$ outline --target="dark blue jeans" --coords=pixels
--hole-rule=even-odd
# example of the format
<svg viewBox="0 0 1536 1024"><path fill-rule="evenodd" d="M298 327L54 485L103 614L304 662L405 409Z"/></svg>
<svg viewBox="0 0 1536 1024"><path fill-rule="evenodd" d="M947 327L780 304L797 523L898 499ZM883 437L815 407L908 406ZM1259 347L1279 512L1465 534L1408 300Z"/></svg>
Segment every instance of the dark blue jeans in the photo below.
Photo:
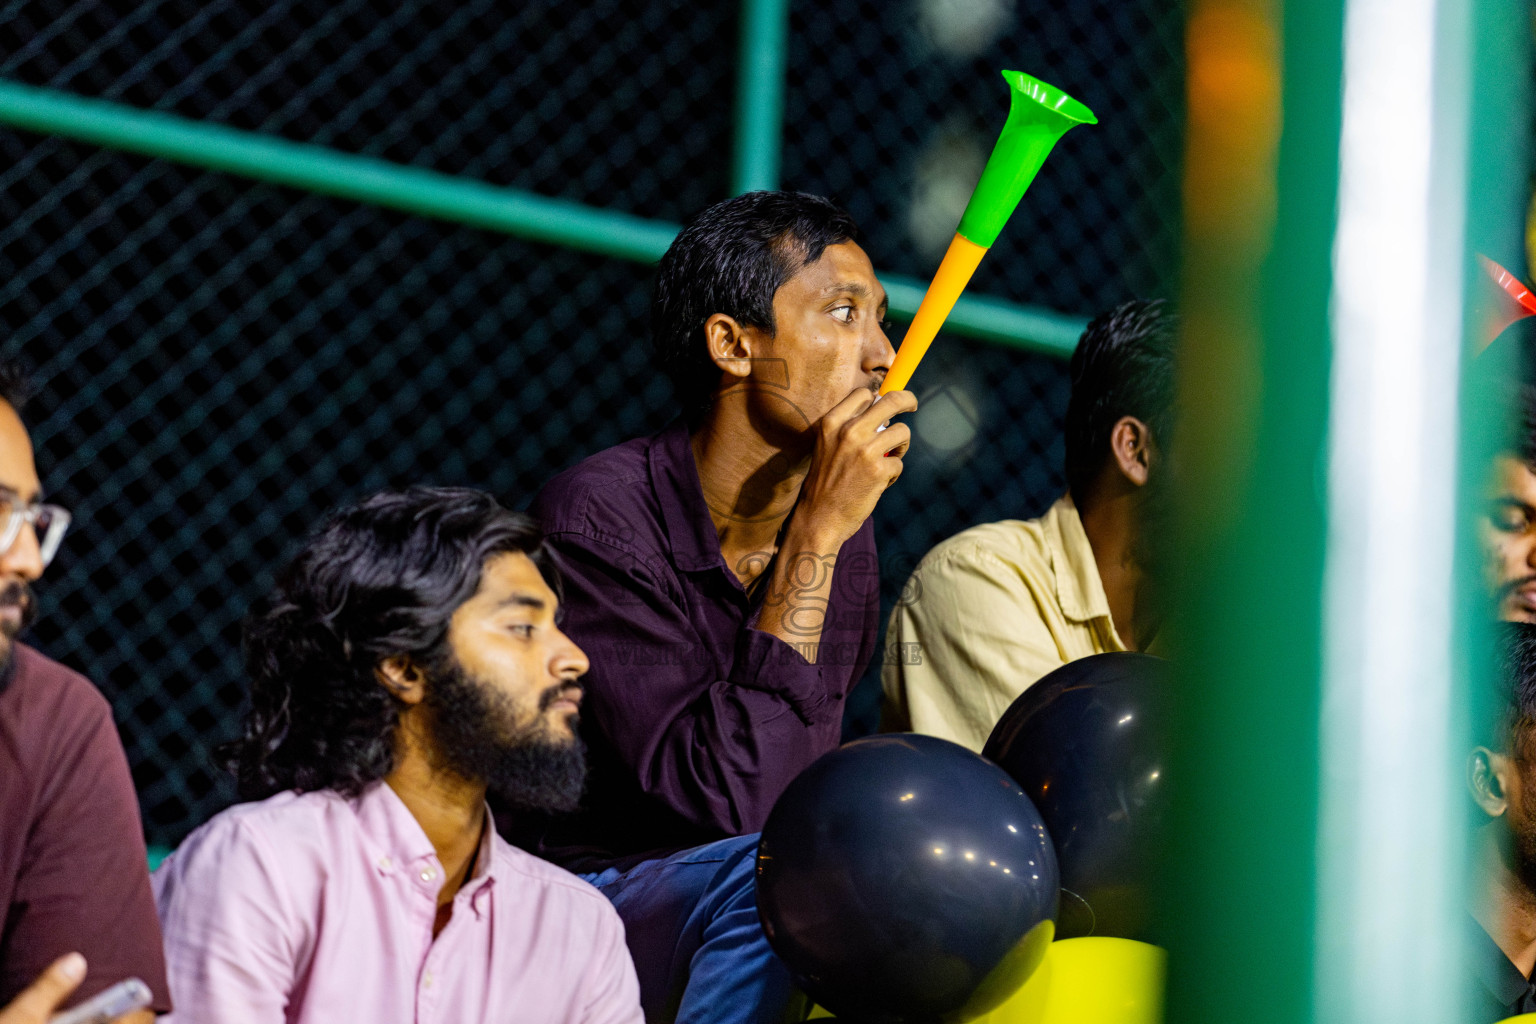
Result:
<svg viewBox="0 0 1536 1024"><path fill-rule="evenodd" d="M642 1005L648 1024L776 1024L804 1012L801 999L793 988L786 968L770 949L759 920L755 899L755 853L759 835L753 834L717 842L638 865L624 872L614 868L582 876L611 900L622 919L640 983Z"/></svg>

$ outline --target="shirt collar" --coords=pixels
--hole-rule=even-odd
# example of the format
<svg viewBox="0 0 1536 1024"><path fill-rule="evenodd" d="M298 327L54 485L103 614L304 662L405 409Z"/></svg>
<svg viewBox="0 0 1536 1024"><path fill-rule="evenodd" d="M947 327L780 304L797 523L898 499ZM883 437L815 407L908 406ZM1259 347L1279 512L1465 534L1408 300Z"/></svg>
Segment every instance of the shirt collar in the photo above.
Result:
<svg viewBox="0 0 1536 1024"><path fill-rule="evenodd" d="M364 835L375 849L377 866L386 871L408 867L423 858L435 858L435 849L419 823L397 794L386 782L380 781L369 786L354 802L355 810Z"/></svg>
<svg viewBox="0 0 1536 1024"><path fill-rule="evenodd" d="M1523 976L1484 928L1470 914L1468 918L1467 953L1472 973L1501 1007L1514 1008L1531 987L1531 981Z"/></svg>
<svg viewBox="0 0 1536 1024"><path fill-rule="evenodd" d="M1110 617L1108 601L1091 547L1075 505L1069 494L1056 501L1041 519L1042 532L1050 553L1059 605L1067 618L1077 622Z"/></svg>
<svg viewBox="0 0 1536 1024"><path fill-rule="evenodd" d="M674 564L682 571L701 571L723 565L718 536L703 495L686 422L680 418L653 437L648 453L651 480L668 534Z"/></svg>
<svg viewBox="0 0 1536 1024"><path fill-rule="evenodd" d="M401 871L418 872L429 863L440 873L442 869L437 860L435 848L415 817L387 782L380 781L369 786L354 802L355 811L363 832L373 850L375 867L386 875ZM477 855L474 873L463 887L467 890L488 889L496 874L493 843L494 821L487 806L485 827Z"/></svg>
<svg viewBox="0 0 1536 1024"><path fill-rule="evenodd" d="M495 842L496 832L495 819L488 805L480 846L477 852L474 872L466 882L462 890L470 893L471 905L478 918L485 915L485 902L493 891L496 879Z"/></svg>

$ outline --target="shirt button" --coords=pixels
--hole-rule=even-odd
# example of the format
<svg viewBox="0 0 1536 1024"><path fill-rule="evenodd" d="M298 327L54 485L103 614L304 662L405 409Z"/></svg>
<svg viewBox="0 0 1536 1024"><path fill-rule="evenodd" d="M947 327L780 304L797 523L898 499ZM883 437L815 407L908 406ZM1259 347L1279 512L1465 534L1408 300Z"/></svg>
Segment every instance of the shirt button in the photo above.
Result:
<svg viewBox="0 0 1536 1024"><path fill-rule="evenodd" d="M378 866L386 871L392 869L392 860L388 857L382 857L378 862Z"/></svg>
<svg viewBox="0 0 1536 1024"><path fill-rule="evenodd" d="M436 875L435 871L430 868L425 868L420 873L420 878L425 882L429 882L435 879Z"/></svg>
<svg viewBox="0 0 1536 1024"><path fill-rule="evenodd" d="M428 971L424 976L423 987L429 989L433 986L433 975Z"/></svg>

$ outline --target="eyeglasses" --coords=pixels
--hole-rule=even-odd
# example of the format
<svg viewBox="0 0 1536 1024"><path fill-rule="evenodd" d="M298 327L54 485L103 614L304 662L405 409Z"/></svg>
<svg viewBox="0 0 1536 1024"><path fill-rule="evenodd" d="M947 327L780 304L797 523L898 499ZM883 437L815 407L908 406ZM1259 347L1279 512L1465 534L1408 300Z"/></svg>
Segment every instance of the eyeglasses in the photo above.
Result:
<svg viewBox="0 0 1536 1024"><path fill-rule="evenodd" d="M41 564L46 568L56 553L71 521L71 514L62 507L46 504L19 505L0 497L0 554L8 552L20 535L23 524L28 524L33 527L37 536Z"/></svg>

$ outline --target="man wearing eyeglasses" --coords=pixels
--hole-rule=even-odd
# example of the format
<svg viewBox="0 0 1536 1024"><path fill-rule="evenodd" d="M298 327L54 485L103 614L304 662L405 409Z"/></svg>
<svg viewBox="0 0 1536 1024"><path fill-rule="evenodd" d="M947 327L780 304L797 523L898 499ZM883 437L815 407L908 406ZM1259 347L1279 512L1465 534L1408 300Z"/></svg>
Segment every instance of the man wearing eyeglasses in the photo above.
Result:
<svg viewBox="0 0 1536 1024"><path fill-rule="evenodd" d="M79 1002L129 977L138 977L152 988L154 1012L170 1010L159 926L150 886L138 804L127 764L106 699L84 678L15 639L36 614L31 588L58 549L70 517L62 508L40 503L41 490L28 435L18 414L25 390L16 367L0 365L0 898L5 909L0 921L0 1007L4 1007L66 953L84 954L86 976L69 1001ZM154 1015L148 1008L120 1019L119 1024L148 1024Z"/></svg>

